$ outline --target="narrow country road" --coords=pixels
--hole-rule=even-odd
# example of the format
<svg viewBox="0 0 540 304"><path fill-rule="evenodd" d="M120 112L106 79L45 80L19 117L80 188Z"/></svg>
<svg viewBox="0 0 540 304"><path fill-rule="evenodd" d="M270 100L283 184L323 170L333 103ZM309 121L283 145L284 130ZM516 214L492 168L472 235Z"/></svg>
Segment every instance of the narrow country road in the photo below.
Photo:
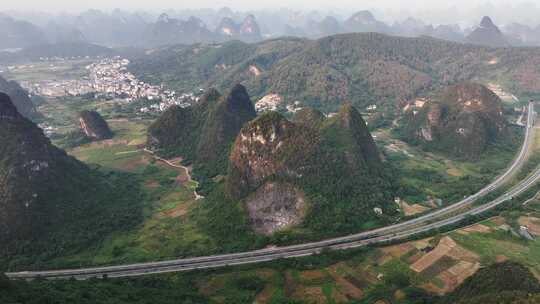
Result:
<svg viewBox="0 0 540 304"><path fill-rule="evenodd" d="M193 182L197 183L192 178L190 170L187 167L180 165L175 164L168 160L162 158L158 156L152 151L145 148L144 147L143 151L149 154L155 159L162 162L171 167L185 170L186 174L188 177L188 182ZM197 193L196 188L193 192L196 200L199 200L204 198L205 197Z"/></svg>

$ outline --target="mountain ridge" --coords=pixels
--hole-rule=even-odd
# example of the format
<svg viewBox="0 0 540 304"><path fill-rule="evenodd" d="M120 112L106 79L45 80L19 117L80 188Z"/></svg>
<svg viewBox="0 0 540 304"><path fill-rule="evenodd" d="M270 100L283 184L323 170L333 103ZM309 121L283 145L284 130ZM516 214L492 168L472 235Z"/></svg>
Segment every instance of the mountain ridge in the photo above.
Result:
<svg viewBox="0 0 540 304"><path fill-rule="evenodd" d="M501 31L488 16L484 16L481 21L479 27L477 28L466 37L465 41L469 43L486 46L493 47L509 47L510 45L507 39Z"/></svg>
<svg viewBox="0 0 540 304"><path fill-rule="evenodd" d="M230 146L243 124L257 116L254 107L245 88L241 85L235 85L224 97L216 89L211 89L206 92L199 103L189 108L173 107L168 110L150 126L147 145L170 156L181 156L186 161L194 164L194 172L201 178L205 179L226 173L226 160Z"/></svg>
<svg viewBox="0 0 540 304"><path fill-rule="evenodd" d="M540 88L534 80L539 76L540 49L528 48L500 49L444 41L432 38L402 38L373 33L342 34L315 40L292 38L276 39L254 44L235 42L209 46L200 45L164 48L152 54L152 59L135 59L129 67L137 76L146 81L164 83L172 87L185 90L203 82L205 87L225 88L241 82L255 99L260 99L269 94L277 94L282 97L284 106L298 101L304 106L314 106L325 112L335 112L344 101L352 102L356 107L365 107L374 104L387 111L399 111L403 104L420 95L464 81L490 81L502 72L509 76L499 84L507 87L515 94L540 92ZM180 69L191 71L178 77ZM250 72L256 67L258 74ZM175 65L163 63L175 61Z"/></svg>

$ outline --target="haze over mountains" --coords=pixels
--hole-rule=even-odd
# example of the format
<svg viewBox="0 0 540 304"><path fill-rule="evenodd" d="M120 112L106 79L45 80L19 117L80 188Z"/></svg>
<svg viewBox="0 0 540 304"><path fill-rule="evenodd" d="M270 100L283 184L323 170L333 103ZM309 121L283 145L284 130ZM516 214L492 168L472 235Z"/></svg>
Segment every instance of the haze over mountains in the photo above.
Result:
<svg viewBox="0 0 540 304"><path fill-rule="evenodd" d="M124 11L117 9L111 12L105 12L98 10L90 10L77 14L68 14L54 15L42 14L38 16L12 13L13 17L6 14L0 15L0 24L3 29L0 33L0 49L10 49L21 48L48 43L79 43L84 42L113 47L121 47L132 46L145 48L176 44L211 43L232 40L240 40L246 42L256 42L264 39L287 36L318 38L341 33L364 32L374 32L407 37L429 36L435 38L459 42L466 42L489 46L527 46L540 44L540 27L533 27L516 21L502 26L488 17L470 22L478 25L470 27L457 25L459 22L431 24L413 16L391 22L382 22L370 10L363 10L346 15L318 12L301 12L284 9L275 11L267 10L252 12L236 12L227 7L217 10L209 9L176 11L169 10L160 14Z"/></svg>

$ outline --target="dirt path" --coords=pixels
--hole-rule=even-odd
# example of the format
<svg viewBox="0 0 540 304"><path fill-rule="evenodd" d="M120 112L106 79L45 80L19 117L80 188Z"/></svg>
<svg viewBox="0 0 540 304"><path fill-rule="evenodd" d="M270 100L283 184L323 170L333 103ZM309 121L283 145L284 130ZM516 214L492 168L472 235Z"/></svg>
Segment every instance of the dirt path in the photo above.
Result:
<svg viewBox="0 0 540 304"><path fill-rule="evenodd" d="M185 170L186 174L188 178L188 182L193 182L197 183L198 182L194 181L191 175L189 168L186 167L181 165L175 164L168 160L162 158L156 155L155 154L154 152L149 150L145 148L143 151L151 155L155 159L162 162L171 167ZM199 200L204 198L205 197L199 194L198 194L196 190L193 191L195 198L195 200Z"/></svg>
<svg viewBox="0 0 540 304"><path fill-rule="evenodd" d="M521 114L518 118L516 122L517 125L521 126L525 126L524 122L523 124L523 119L525 116L526 110L527 112L527 107L525 106L523 106Z"/></svg>

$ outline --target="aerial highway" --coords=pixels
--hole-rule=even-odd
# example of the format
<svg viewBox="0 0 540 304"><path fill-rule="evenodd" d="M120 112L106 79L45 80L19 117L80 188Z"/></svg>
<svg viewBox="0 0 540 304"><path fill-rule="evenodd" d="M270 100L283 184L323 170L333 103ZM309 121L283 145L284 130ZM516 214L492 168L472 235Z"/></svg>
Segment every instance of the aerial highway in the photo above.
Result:
<svg viewBox="0 0 540 304"><path fill-rule="evenodd" d="M281 247L269 248L247 252L180 259L165 261L123 265L63 270L5 273L11 279L33 279L37 278L58 279L73 279L83 280L91 278L116 277L128 277L162 273L221 267L228 266L264 262L284 258L307 256L320 253L323 249L348 249L406 239L413 236L433 230L458 223L472 215L477 215L492 209L510 200L526 191L540 180L540 166L533 173L496 199L477 207L471 207L474 202L499 188L506 182L508 178L517 172L526 160L526 156L534 137L534 105L531 101L528 106L527 122L523 144L516 158L503 174L499 176L491 183L476 193L452 205L413 219L389 226L348 236L304 244Z"/></svg>

